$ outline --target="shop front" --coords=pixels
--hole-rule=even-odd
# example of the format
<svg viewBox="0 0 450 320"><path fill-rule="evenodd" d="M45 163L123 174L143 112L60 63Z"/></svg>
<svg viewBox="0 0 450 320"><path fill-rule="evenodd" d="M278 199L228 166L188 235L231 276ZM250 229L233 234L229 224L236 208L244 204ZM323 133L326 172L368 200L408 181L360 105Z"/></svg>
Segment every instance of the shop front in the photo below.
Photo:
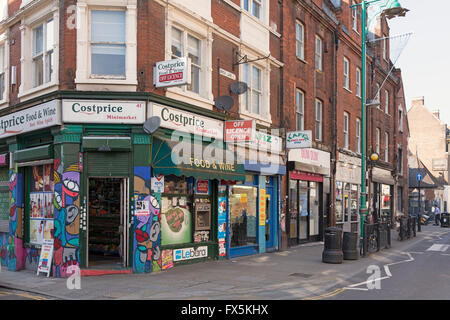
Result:
<svg viewBox="0 0 450 320"><path fill-rule="evenodd" d="M336 201L335 205L336 221L337 226L342 227L344 232L360 232L359 226L360 191L361 179L361 159L358 157L339 152L336 172Z"/></svg>
<svg viewBox="0 0 450 320"><path fill-rule="evenodd" d="M329 199L330 153L312 148L305 148L303 149L293 149L289 151L288 158L288 199L287 222L286 229L288 236L288 243L290 246L302 243L314 241L319 241L323 239L326 207Z"/></svg>
<svg viewBox="0 0 450 320"><path fill-rule="evenodd" d="M223 121L217 120L156 103L152 103L149 107L149 116L159 116L161 120L161 127L151 138L151 174L153 179L160 177L163 181L163 189L160 196L160 209L162 269L166 270L180 264L204 261L208 259L226 259L229 220L228 211L230 201L228 194L233 187L246 179L243 163L238 163L236 154L226 148L223 138ZM249 224L253 223L249 209Z"/></svg>
<svg viewBox="0 0 450 320"><path fill-rule="evenodd" d="M371 174L371 191L372 213L373 218L375 222L394 222L394 189L395 181L392 176L391 171L384 169L373 167Z"/></svg>
<svg viewBox="0 0 450 320"><path fill-rule="evenodd" d="M237 143L235 152L243 157L245 172L245 180L229 187L230 231L228 257L234 257L274 251L279 248L280 240L280 188L281 176L286 173L286 168L281 157L282 149L282 139L278 136L269 134L261 131L257 131L254 140L249 143Z"/></svg>

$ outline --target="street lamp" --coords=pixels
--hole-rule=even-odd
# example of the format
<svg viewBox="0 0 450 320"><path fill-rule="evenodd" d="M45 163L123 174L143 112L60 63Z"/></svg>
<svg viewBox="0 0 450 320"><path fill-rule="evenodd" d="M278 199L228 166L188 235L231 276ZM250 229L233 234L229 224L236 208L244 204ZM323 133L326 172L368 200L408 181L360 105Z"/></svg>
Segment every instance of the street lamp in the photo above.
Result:
<svg viewBox="0 0 450 320"><path fill-rule="evenodd" d="M366 116L366 45L366 10L370 4L382 1L385 3L379 8L386 8L380 13L390 19L396 16L404 16L408 10L401 7L397 0L374 0L370 1L362 0L361 2L350 6L351 9L357 6L361 6L362 34L361 49L362 53L362 66L361 101L361 121L362 125L361 132L361 188L360 201L361 239L363 239L364 233L364 224L368 209L366 205L366 156L365 147L366 134L365 130Z"/></svg>

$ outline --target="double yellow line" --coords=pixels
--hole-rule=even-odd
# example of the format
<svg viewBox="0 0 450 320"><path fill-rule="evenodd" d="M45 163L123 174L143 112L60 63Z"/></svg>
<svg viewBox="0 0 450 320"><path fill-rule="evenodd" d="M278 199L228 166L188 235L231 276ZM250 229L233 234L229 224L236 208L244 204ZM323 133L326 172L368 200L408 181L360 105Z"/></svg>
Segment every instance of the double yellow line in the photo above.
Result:
<svg viewBox="0 0 450 320"><path fill-rule="evenodd" d="M0 291L0 298L1 300L1 296L11 295L16 296L18 296L31 299L34 300L48 300L47 298L36 296L26 293L16 293L12 292Z"/></svg>
<svg viewBox="0 0 450 320"><path fill-rule="evenodd" d="M344 288L339 288L341 289L337 289L329 293L327 293L320 295L312 297L301 299L304 300L319 300L329 298L337 295L341 293L347 289Z"/></svg>

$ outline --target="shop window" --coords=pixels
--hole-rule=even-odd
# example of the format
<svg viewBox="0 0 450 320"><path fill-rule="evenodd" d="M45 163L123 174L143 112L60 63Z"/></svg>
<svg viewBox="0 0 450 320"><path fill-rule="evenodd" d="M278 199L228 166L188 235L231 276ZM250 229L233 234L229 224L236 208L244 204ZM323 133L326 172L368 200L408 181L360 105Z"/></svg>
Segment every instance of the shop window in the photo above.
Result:
<svg viewBox="0 0 450 320"><path fill-rule="evenodd" d="M343 183L338 181L336 183L336 206L335 210L336 214L336 222L343 222Z"/></svg>
<svg viewBox="0 0 450 320"><path fill-rule="evenodd" d="M352 184L351 187L351 221L358 221L359 207L359 193L358 186L354 184Z"/></svg>
<svg viewBox="0 0 450 320"><path fill-rule="evenodd" d="M194 243L209 241L211 236L212 221L211 194L211 182L207 180L199 180L191 178L179 177L171 175L165 177L165 185L161 200L162 209L161 220L161 239L162 245L169 245L189 243L196 242Z"/></svg>
<svg viewBox="0 0 450 320"><path fill-rule="evenodd" d="M30 173L30 190L28 199L29 223L29 243L37 245L42 245L43 241L52 239L52 233L54 226L54 208L53 204L54 196L54 187L52 165L49 164L30 167L29 171Z"/></svg>
<svg viewBox="0 0 450 320"><path fill-rule="evenodd" d="M231 187L230 204L230 222L231 226L230 231L231 243L231 247L238 247L257 244L257 187L248 186L244 186L235 186Z"/></svg>
<svg viewBox="0 0 450 320"><path fill-rule="evenodd" d="M383 220L390 217L391 207L391 190L390 185L386 185L382 184L381 187L381 212L382 220Z"/></svg>
<svg viewBox="0 0 450 320"><path fill-rule="evenodd" d="M290 225L290 233L289 231L290 238L297 238L297 231L298 209L298 201L297 184L297 180L289 180L289 203Z"/></svg>

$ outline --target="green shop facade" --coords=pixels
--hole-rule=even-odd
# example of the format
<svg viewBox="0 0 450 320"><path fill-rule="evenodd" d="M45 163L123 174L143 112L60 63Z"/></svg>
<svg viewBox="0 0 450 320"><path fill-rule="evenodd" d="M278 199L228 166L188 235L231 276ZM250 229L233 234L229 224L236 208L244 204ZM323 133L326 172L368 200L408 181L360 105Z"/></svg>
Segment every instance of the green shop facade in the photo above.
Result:
<svg viewBox="0 0 450 320"><path fill-rule="evenodd" d="M37 269L41 245L47 241L53 242L52 276L65 277L73 273L74 267L85 269L126 269L138 273L164 270L180 264L230 257L229 207L232 186L248 184L249 174L245 170L246 165L223 142L224 115L163 97L150 94L88 93L60 92L14 107L14 112L0 116L0 236L1 264L9 270ZM252 253L265 252L265 246L258 247L267 236L262 221L265 217L257 204L256 209L256 242ZM161 117L161 127L152 136L144 132L143 123L151 116ZM268 178L253 172L251 176L256 187L256 197L260 197L260 189ZM278 226L278 207L274 204L274 224ZM278 227L272 231L274 239L278 238Z"/></svg>

